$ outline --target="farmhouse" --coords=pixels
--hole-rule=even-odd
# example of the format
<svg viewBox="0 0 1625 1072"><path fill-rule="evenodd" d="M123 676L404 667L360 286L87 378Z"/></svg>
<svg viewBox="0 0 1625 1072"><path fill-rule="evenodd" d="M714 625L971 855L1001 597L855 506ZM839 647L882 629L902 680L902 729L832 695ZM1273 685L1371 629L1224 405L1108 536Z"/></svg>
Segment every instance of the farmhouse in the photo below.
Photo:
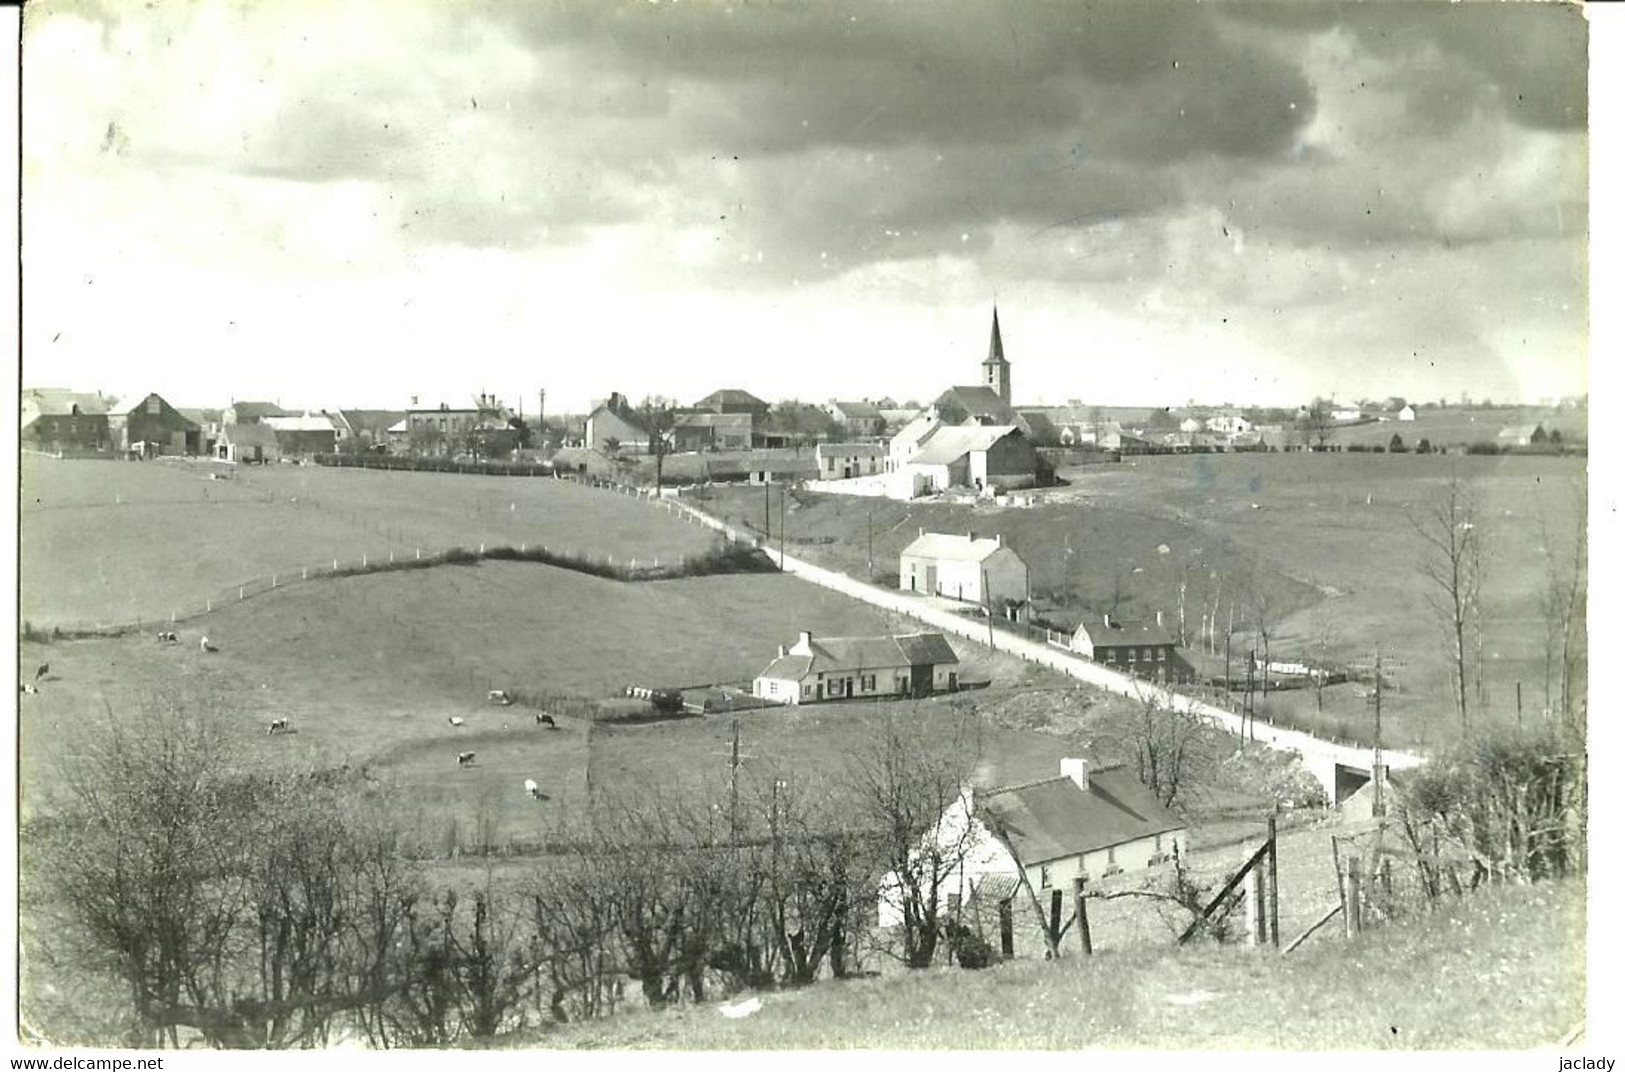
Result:
<svg viewBox="0 0 1625 1072"><path fill-rule="evenodd" d="M771 405L742 389L720 389L697 401L692 408L696 410L704 410L720 414L748 414L756 421L765 420Z"/></svg>
<svg viewBox="0 0 1625 1072"><path fill-rule="evenodd" d="M858 437L871 437L880 435L886 426L886 422L878 406L867 401L851 402L832 401L825 408L834 420L850 435Z"/></svg>
<svg viewBox="0 0 1625 1072"><path fill-rule="evenodd" d="M898 470L911 476L915 486L908 489L928 494L954 487L972 487L979 491L1032 487L1040 482L1042 465L1036 450L1019 428L1012 426L939 426L920 441L917 451L899 466Z"/></svg>
<svg viewBox="0 0 1625 1072"><path fill-rule="evenodd" d="M960 907L961 922L997 934L999 904L1016 898L1023 878L1042 905L1053 889L1071 893L1074 878L1089 883L1166 864L1187 852L1187 827L1124 767L1112 766L1092 771L1084 758L1064 758L1057 777L1011 787L979 790L966 786L926 837L960 860L939 889L942 908ZM879 925L892 927L902 921L896 877L889 876L881 883Z"/></svg>
<svg viewBox="0 0 1625 1072"><path fill-rule="evenodd" d="M203 431L200 425L184 416L155 392L146 396L130 408L108 414L109 437L118 451L147 457L166 455L199 455L203 449Z"/></svg>
<svg viewBox="0 0 1625 1072"><path fill-rule="evenodd" d="M675 451L721 450L747 450L751 447L752 416L742 413L720 413L698 410L678 412L674 417L672 431L672 446Z"/></svg>
<svg viewBox="0 0 1625 1072"><path fill-rule="evenodd" d="M1237 412L1230 410L1226 410L1215 414L1206 420L1206 430L1221 435L1228 436L1252 431L1254 426L1252 422Z"/></svg>
<svg viewBox="0 0 1625 1072"><path fill-rule="evenodd" d="M622 450L645 452L649 449L650 431L625 397L613 391L607 400L593 409L585 420L584 445L593 450L606 453Z"/></svg>
<svg viewBox="0 0 1625 1072"><path fill-rule="evenodd" d="M877 474L882 471L887 452L885 448L878 444L844 443L819 443L814 452L819 477L826 480L846 479Z"/></svg>
<svg viewBox="0 0 1625 1072"><path fill-rule="evenodd" d="M752 461L748 463L747 482L753 485L798 483L807 480L819 478L819 470L815 459L810 457L798 457Z"/></svg>
<svg viewBox="0 0 1625 1072"><path fill-rule="evenodd" d="M1174 640L1163 625L1162 612L1158 611L1154 622L1121 620L1106 614L1099 622L1087 621L1079 626L1073 636L1071 649L1092 660L1162 682L1185 681L1190 675L1189 668L1177 654Z"/></svg>
<svg viewBox="0 0 1625 1072"><path fill-rule="evenodd" d="M237 463L258 464L279 461L283 455L276 431L264 424L255 422L251 423L228 423L223 426L215 447L215 454L221 460Z"/></svg>
<svg viewBox="0 0 1625 1072"><path fill-rule="evenodd" d="M927 593L980 604L985 602L1003 606L1025 603L1029 597L1029 574L1027 565L1013 549L1003 544L1001 535L979 538L975 532L964 535L925 532L922 528L918 537L900 553L899 586L901 590Z"/></svg>
<svg viewBox="0 0 1625 1072"><path fill-rule="evenodd" d="M417 407L407 410L405 418L405 445L417 453L436 455L450 455L458 452L464 439L473 431L506 428L507 412L493 395L477 395L475 407L453 408L444 402L436 407ZM399 442L400 431L392 425L386 432L393 446Z"/></svg>
<svg viewBox="0 0 1625 1072"><path fill-rule="evenodd" d="M21 400L20 437L23 443L34 448L53 452L70 451L98 452L108 450L110 441L107 401L97 395L53 389L30 389L23 392Z"/></svg>
<svg viewBox="0 0 1625 1072"><path fill-rule="evenodd" d="M404 434L406 411L347 409L340 409L335 420L341 442L352 442L363 449L380 449L388 445L391 431L399 424Z"/></svg>
<svg viewBox="0 0 1625 1072"><path fill-rule="evenodd" d="M890 696L919 697L936 692L952 692L958 687L958 657L941 633L922 633L894 636L815 639L810 632L802 632L794 647L780 647L778 656L753 682L753 696L788 705L836 699Z"/></svg>
<svg viewBox="0 0 1625 1072"><path fill-rule="evenodd" d="M283 456L292 456L331 453L335 450L337 439L337 429L332 421L326 415L305 413L297 416L267 416L260 419L259 424L273 432Z"/></svg>
<svg viewBox="0 0 1625 1072"><path fill-rule="evenodd" d="M1399 421L1411 422L1416 420L1417 416L1414 406L1410 404L1407 404L1398 411L1397 418Z"/></svg>

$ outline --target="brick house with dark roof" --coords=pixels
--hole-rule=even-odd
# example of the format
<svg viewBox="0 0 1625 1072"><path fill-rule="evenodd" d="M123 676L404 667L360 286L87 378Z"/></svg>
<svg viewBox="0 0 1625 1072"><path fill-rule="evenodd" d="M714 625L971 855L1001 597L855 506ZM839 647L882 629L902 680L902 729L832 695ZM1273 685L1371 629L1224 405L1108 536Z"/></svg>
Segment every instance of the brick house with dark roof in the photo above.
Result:
<svg viewBox="0 0 1625 1072"><path fill-rule="evenodd" d="M1079 625L1072 638L1071 649L1096 662L1160 682L1177 683L1188 681L1195 677L1192 668L1178 653L1175 639L1164 626L1162 612L1158 610L1154 621L1127 621L1104 614L1100 620L1088 620Z"/></svg>
<svg viewBox="0 0 1625 1072"><path fill-rule="evenodd" d="M779 648L779 655L753 681L752 695L777 703L796 704L828 700L888 696L922 696L937 692L952 692L958 687L958 657L942 633L922 633L890 636L814 638L810 632L802 632L795 646Z"/></svg>

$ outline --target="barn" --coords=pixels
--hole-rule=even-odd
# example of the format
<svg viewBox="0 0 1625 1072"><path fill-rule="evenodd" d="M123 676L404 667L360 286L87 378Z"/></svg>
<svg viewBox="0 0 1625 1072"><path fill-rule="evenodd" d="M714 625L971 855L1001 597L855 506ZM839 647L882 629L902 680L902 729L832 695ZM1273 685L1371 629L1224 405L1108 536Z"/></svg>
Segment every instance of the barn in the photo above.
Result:
<svg viewBox="0 0 1625 1072"><path fill-rule="evenodd" d="M156 393L151 393L131 407L109 415L109 435L118 451L145 457L169 455L196 456L202 454L204 447L202 427L178 411Z"/></svg>
<svg viewBox="0 0 1625 1072"><path fill-rule="evenodd" d="M260 423L231 423L223 426L216 447L216 455L220 460L245 464L260 464L279 461L283 455L276 433L269 427Z"/></svg>

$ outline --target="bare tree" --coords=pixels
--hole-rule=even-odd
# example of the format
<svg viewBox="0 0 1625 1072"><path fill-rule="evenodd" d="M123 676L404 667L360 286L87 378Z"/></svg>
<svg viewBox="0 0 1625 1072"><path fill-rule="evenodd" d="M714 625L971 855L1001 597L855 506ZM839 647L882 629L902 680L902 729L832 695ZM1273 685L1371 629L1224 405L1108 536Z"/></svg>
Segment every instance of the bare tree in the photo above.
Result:
<svg viewBox="0 0 1625 1072"><path fill-rule="evenodd" d="M857 819L875 835L885 871L884 894L901 916L902 961L911 968L928 968L945 933L945 902L950 879L958 872L975 841L963 793L978 758L970 728L962 724L949 734L934 734L887 716L863 748L850 757L848 780ZM957 808L965 813L961 821L944 822Z"/></svg>
<svg viewBox="0 0 1625 1072"><path fill-rule="evenodd" d="M1474 572L1479 537L1476 521L1476 496L1458 475L1448 478L1440 496L1420 511L1409 515L1410 524L1423 543L1423 557L1418 569L1428 586L1427 598L1445 631L1450 651L1456 713L1464 728L1468 722L1466 634L1476 583Z"/></svg>
<svg viewBox="0 0 1625 1072"><path fill-rule="evenodd" d="M1134 763L1138 778L1164 805L1170 806L1192 795L1211 773L1215 758L1209 731L1202 716L1169 704L1155 689L1136 687L1137 708L1116 718L1113 732Z"/></svg>
<svg viewBox="0 0 1625 1072"><path fill-rule="evenodd" d="M1541 522L1542 542L1547 556L1547 574L1542 599L1542 609L1545 626L1545 689L1547 710L1556 710L1571 727L1583 733L1583 726L1576 720L1584 701L1577 707L1575 700L1577 694L1583 697L1583 681L1587 650L1586 622L1588 554L1587 537L1587 493L1583 482L1578 491L1575 527L1570 550L1558 547L1558 538L1548 532L1544 517Z"/></svg>
<svg viewBox="0 0 1625 1072"><path fill-rule="evenodd" d="M1331 654L1339 642L1339 633L1336 626L1336 617L1327 598L1315 605L1312 615L1311 625L1313 632L1312 647L1314 663L1312 678L1315 689L1317 711L1323 710L1323 691L1328 674Z"/></svg>

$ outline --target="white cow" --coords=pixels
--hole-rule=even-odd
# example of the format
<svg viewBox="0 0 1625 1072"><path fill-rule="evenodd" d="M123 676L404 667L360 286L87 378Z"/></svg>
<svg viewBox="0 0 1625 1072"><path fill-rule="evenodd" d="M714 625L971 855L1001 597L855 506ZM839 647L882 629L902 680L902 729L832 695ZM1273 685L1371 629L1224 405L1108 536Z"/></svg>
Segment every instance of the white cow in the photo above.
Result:
<svg viewBox="0 0 1625 1072"><path fill-rule="evenodd" d="M450 716L448 719L449 724L454 727L458 727L464 725L464 718L457 716Z"/></svg>
<svg viewBox="0 0 1625 1072"><path fill-rule="evenodd" d="M538 783L533 779L527 778L524 783L524 787L526 795L534 799L539 799L540 793Z"/></svg>

